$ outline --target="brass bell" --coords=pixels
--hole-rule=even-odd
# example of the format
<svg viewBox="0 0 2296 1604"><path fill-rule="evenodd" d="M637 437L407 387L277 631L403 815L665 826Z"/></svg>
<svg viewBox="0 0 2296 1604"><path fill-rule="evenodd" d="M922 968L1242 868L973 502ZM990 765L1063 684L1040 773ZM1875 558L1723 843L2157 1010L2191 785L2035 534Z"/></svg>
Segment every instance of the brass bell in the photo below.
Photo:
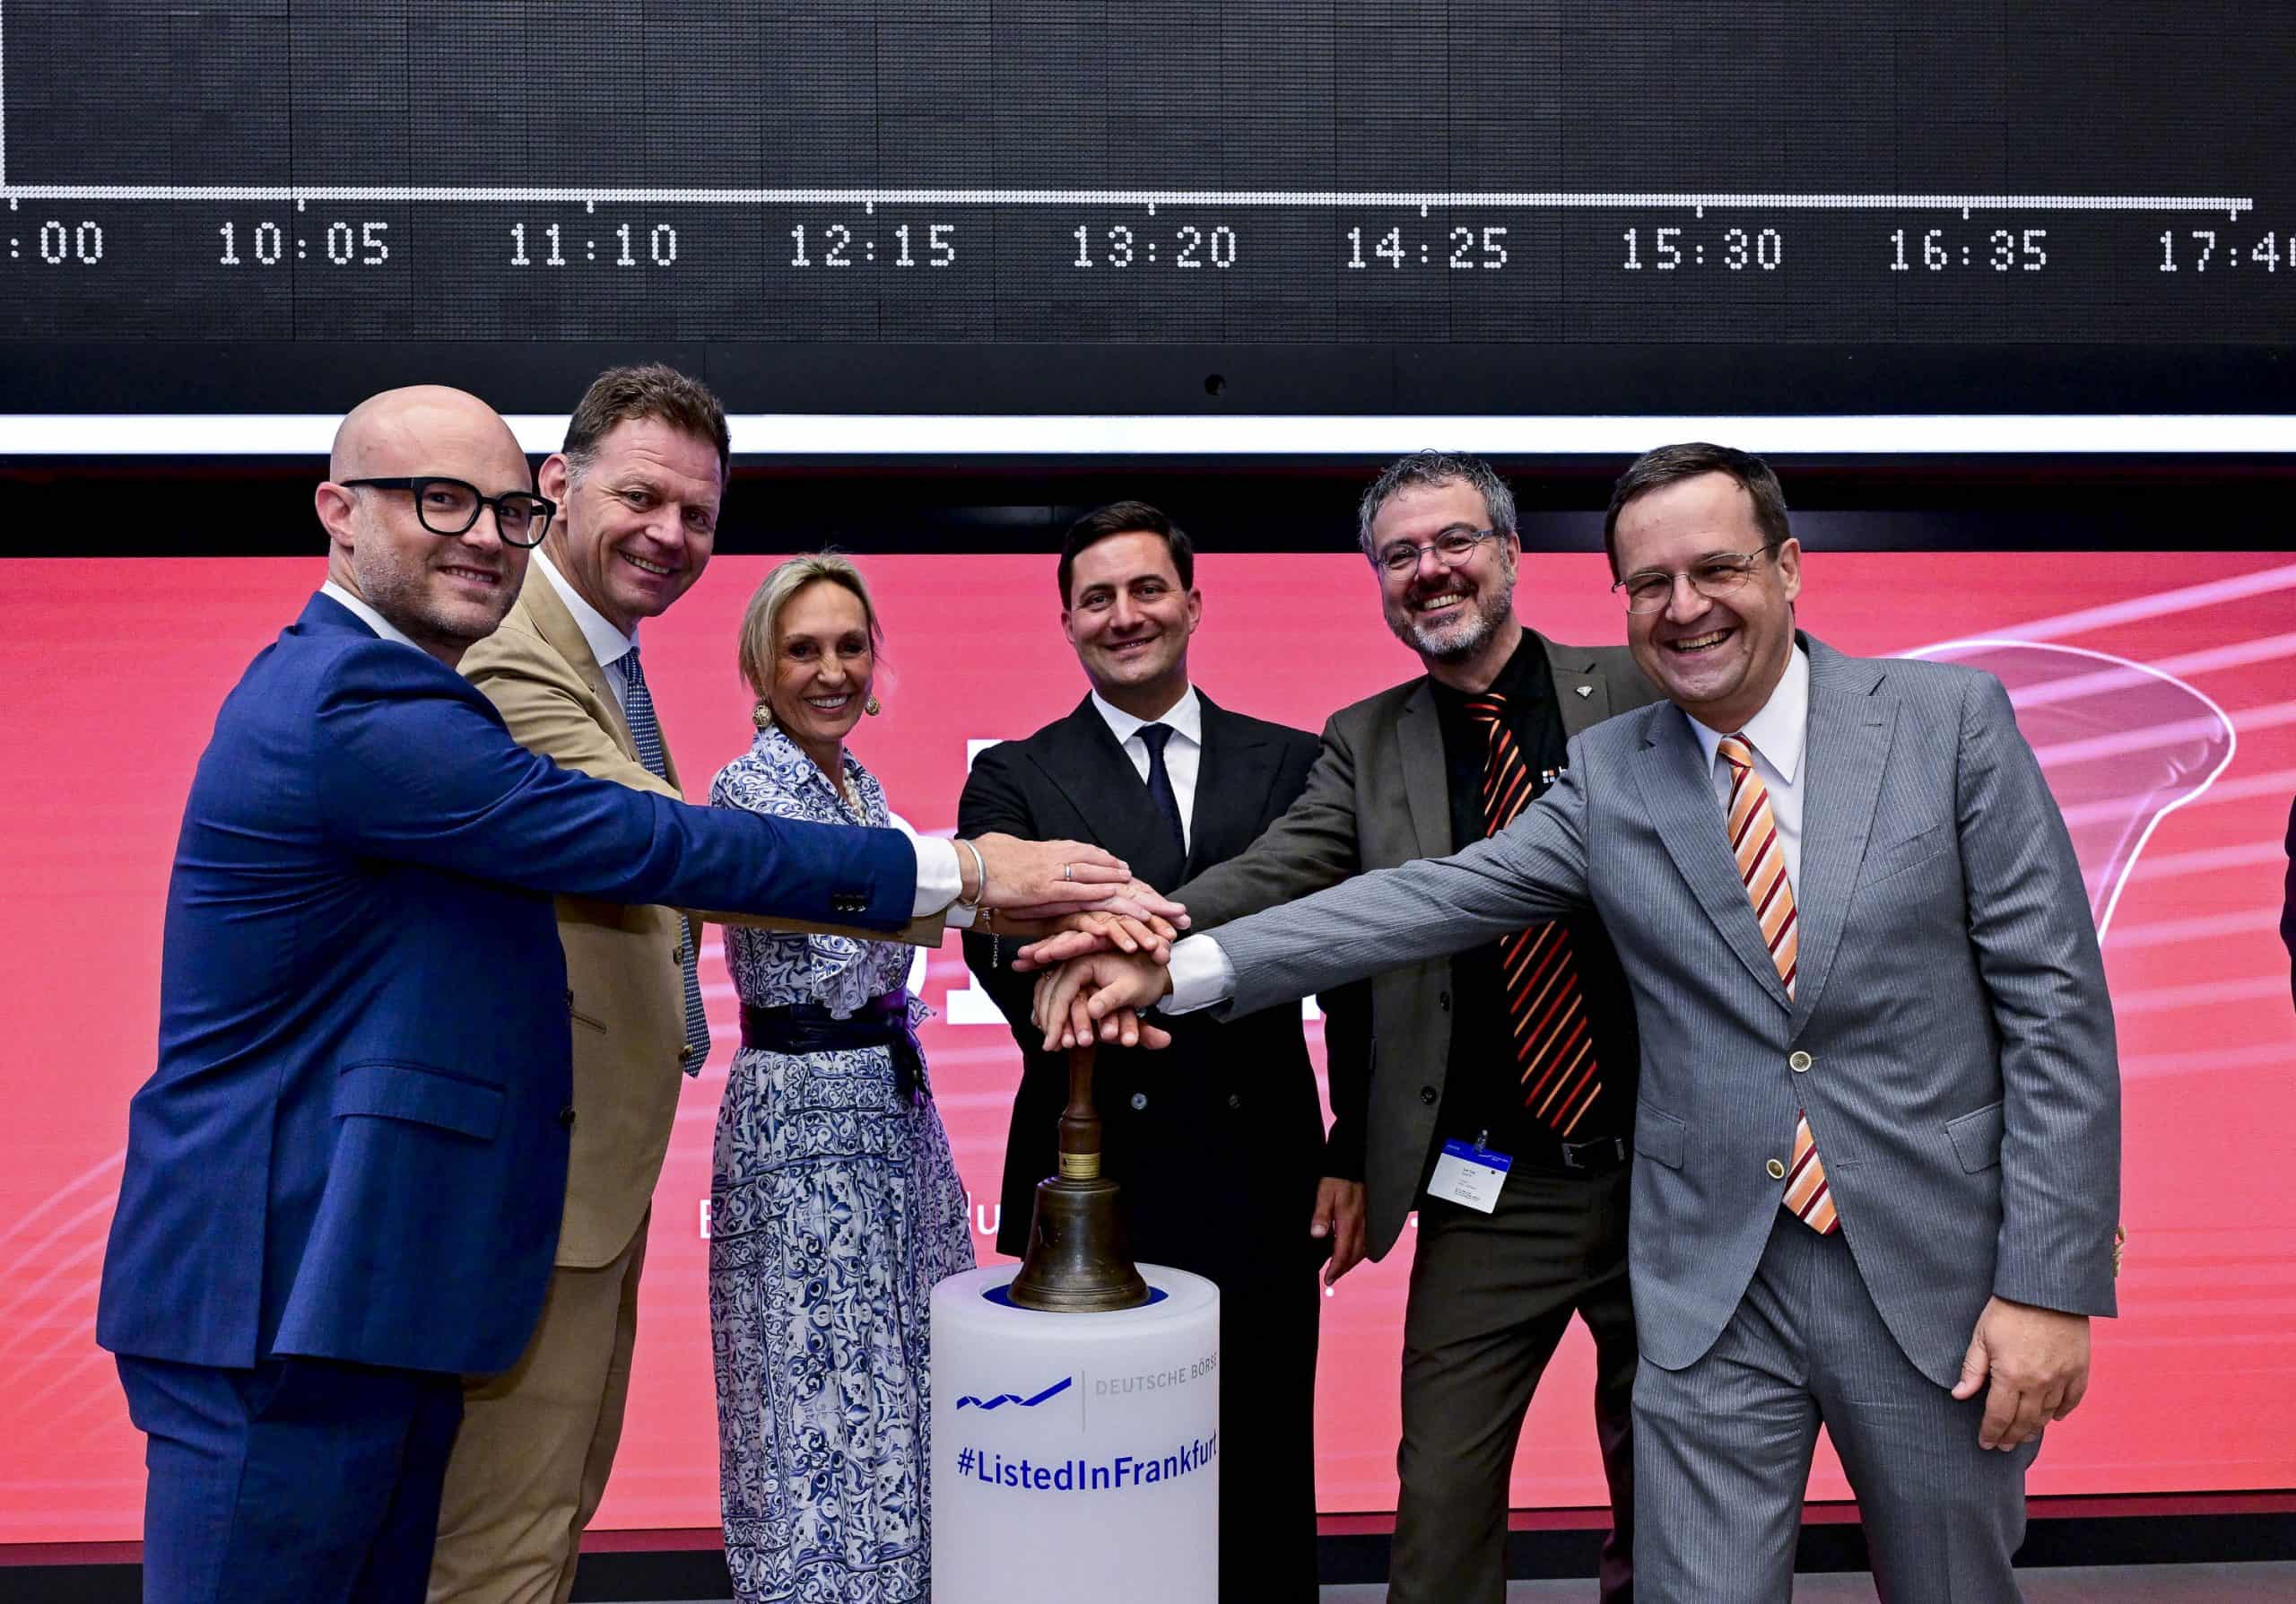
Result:
<svg viewBox="0 0 2296 1604"><path fill-rule="evenodd" d="M1100 1122L1092 1100L1091 1083L1095 1049L1090 1042L1068 1050L1069 1099L1058 1122L1058 1173L1038 1183L1026 1255L1006 1294L1014 1305L1048 1312L1091 1312L1137 1307L1149 1302L1149 1288L1130 1257L1117 1205L1120 1186L1100 1174Z"/></svg>

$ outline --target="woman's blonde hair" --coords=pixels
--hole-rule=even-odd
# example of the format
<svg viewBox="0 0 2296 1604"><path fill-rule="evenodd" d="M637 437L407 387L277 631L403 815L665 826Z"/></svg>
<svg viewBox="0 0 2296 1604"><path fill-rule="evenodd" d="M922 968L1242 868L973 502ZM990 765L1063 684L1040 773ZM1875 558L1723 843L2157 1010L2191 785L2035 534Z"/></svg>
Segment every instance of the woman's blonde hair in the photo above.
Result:
<svg viewBox="0 0 2296 1604"><path fill-rule="evenodd" d="M873 655L882 649L882 632L870 591L861 572L848 557L831 549L787 559L770 572L749 601L740 630L738 649L740 673L760 702L769 701L774 682L774 662L781 616L788 603L801 589L819 580L839 585L859 599L863 609Z"/></svg>

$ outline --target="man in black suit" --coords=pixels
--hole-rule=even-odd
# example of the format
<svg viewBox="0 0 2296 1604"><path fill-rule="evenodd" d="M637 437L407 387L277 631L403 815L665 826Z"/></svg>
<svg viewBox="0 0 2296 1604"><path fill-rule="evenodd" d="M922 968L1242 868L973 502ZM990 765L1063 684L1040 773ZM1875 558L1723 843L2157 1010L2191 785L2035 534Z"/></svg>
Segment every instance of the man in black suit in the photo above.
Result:
<svg viewBox="0 0 2296 1604"><path fill-rule="evenodd" d="M1384 1257L1418 1211L1403 1349L1398 1507L1390 1564L1390 1604L1498 1604L1504 1593L1509 1478L1532 1394L1574 1314L1594 1336L1596 1421L1614 1516L1599 1569L1604 1604L1631 1604L1633 1506L1630 1401L1638 1356L1625 1257L1630 1142L1639 1052L1632 1005L1606 930L1591 913L1464 953L1394 968L1369 981L1370 1032L1329 1042L1335 1105L1361 1094L1370 1111L1362 1130L1369 1256ZM1358 535L1390 630L1421 657L1426 674L1334 713L1301 799L1245 853L1192 873L1175 893L1200 933L1370 871L1450 853L1488 835L1561 776L1571 736L1657 697L1623 646L1578 648L1546 640L1520 623L1515 604L1521 550L1512 490L1488 464L1467 455L1422 450L1392 463L1362 496ZM1374 1041L1376 1064L1355 1065L1351 1046Z"/></svg>
<svg viewBox="0 0 2296 1604"><path fill-rule="evenodd" d="M1104 1172L1122 1185L1122 1204L1135 1257L1206 1276L1222 1289L1221 1596L1238 1600L1312 1600L1317 1596L1312 1410L1319 1308L1317 1266L1330 1247L1334 1279L1361 1256L1361 1129L1349 1139L1336 1127L1330 1160L1299 1011L1289 1006L1221 1025L1182 1020L1172 1026L1173 1046L1149 1063L1141 1050L1103 1046L1097 1059L1094 1094L1103 1120ZM1080 519L1066 537L1057 571L1064 627L1092 687L1071 715L977 758L960 805L960 831L1012 830L1086 839L1119 853L1151 885L1170 886L1243 850L1300 795L1319 745L1309 733L1226 711L1195 690L1187 675L1187 642L1202 617L1187 536L1155 508L1127 501ZM966 961L1013 1027L1026 1059L1007 1145L999 1251L1022 1254L1027 1245L1035 1186L1054 1171L1056 1122L1067 1096L1065 1058L1040 1049L1041 1034L1031 1026L1034 977L1010 966L1015 944L969 935ZM1369 999L1359 994L1324 998L1335 1076L1342 1064L1368 1065L1362 1026ZM1361 1107L1363 1090L1334 1081L1334 1103ZM1352 1165L1336 1152L1347 1141L1358 1155Z"/></svg>

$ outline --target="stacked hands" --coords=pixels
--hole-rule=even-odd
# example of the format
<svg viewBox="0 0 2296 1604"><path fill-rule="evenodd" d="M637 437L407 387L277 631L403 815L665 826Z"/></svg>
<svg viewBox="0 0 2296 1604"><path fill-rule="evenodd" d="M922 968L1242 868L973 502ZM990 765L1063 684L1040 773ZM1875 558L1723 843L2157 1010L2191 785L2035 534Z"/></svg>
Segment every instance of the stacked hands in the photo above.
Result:
<svg viewBox="0 0 2296 1604"><path fill-rule="evenodd" d="M1140 1022L1139 1015L1170 992L1170 940L1139 940L1139 927L1129 931L1090 919L1061 921L1056 932L1021 949L1014 968L1042 971L1035 991L1034 1023L1045 1034L1045 1050L1056 1050L1100 1042L1161 1048L1169 1044L1169 1033Z"/></svg>
<svg viewBox="0 0 2296 1604"><path fill-rule="evenodd" d="M1000 833L972 839L987 874L983 885L967 889L992 913L984 932L1037 937L1016 958L1016 970L1046 969L1038 987L1036 1016L1050 1051L1098 1041L1155 1049L1170 1045L1170 1033L1142 1022L1138 1014L1170 989L1164 968L1173 941L1188 922L1184 907L1134 877L1126 863L1100 847L1071 841L1028 841ZM1138 966L1137 971L1095 967L1113 959ZM1067 1028L1055 1031L1047 1019L1072 1020ZM1129 989L1106 989L1120 979L1129 981ZM1057 1013L1048 1013L1048 998L1058 998Z"/></svg>

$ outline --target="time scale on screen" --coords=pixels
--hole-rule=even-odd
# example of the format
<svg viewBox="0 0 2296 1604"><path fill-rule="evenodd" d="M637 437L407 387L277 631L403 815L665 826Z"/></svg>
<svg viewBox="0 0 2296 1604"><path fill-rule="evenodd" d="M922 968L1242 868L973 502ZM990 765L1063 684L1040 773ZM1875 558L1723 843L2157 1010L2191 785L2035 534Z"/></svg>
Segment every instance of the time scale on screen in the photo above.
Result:
<svg viewBox="0 0 2296 1604"><path fill-rule="evenodd" d="M0 339L291 341L705 339L750 342L1570 345L1774 342L2269 344L2296 337L2296 157L2279 105L2296 66L2296 23L2286 6L2030 8L1880 4L1815 26L1683 33L1674 7L1633 0L1580 27L1544 6L1466 8L1439 0L1312 15L1274 0L1178 0L1108 18L1010 14L980 0L768 16L751 8L652 7L608 48L552 50L549 73L491 76L480 63L533 59L538 13L517 4L123 7L120 29L87 29L68 6L0 2Z"/></svg>
<svg viewBox="0 0 2296 1604"><path fill-rule="evenodd" d="M2039 318L2071 339L2263 340L2296 334L2296 217L2266 217L2249 195L2081 196L1394 193L1243 195L855 190L827 197L806 192L23 185L7 189L0 335L240 338L578 338L651 335L789 340L901 338L1335 341L1408 334L1545 343L1695 337L2017 339Z"/></svg>

